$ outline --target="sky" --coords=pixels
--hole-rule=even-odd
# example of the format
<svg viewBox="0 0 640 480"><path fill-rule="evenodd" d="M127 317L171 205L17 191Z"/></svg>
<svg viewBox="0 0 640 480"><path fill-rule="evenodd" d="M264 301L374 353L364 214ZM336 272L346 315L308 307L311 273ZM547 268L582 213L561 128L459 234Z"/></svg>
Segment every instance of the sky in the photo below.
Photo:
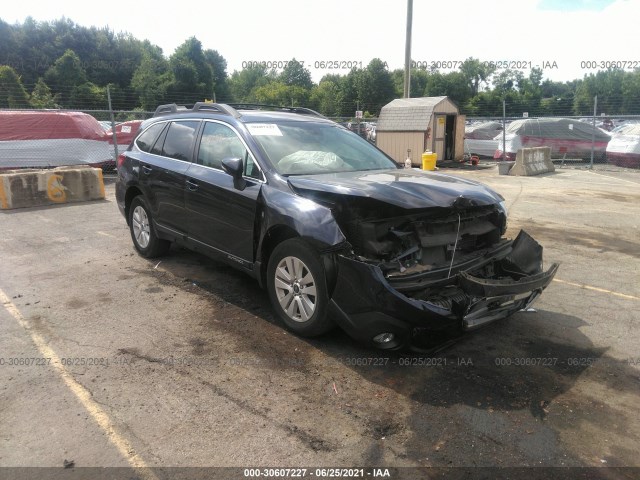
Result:
<svg viewBox="0 0 640 480"><path fill-rule="evenodd" d="M50 21L64 16L83 26L108 27L116 32L126 32L160 46L167 57L189 37L196 36L206 48L217 50L227 61L229 74L255 61L278 66L293 58L304 62L316 83L326 73L347 74L351 66L365 67L372 58L379 58L386 62L390 70L404 66L407 7L406 0L213 0L170 3L179 6L169 8L162 2L112 0L98 3L74 0L3 2L0 18L9 23L22 22L28 15L39 21ZM449 0L443 1L413 0L412 58L420 66L454 67L469 57L496 63L499 68L509 67L523 70L526 75L531 67L543 67L545 79L564 81L580 78L614 62L630 62L626 65L640 67L640 54L636 31L640 14L640 0Z"/></svg>

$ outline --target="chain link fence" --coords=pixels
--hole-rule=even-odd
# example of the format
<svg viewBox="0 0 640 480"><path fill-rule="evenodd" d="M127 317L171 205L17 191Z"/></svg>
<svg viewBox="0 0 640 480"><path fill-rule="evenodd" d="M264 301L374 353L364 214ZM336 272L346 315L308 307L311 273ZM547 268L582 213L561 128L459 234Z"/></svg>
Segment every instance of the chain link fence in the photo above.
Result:
<svg viewBox="0 0 640 480"><path fill-rule="evenodd" d="M620 116L616 117L541 117L537 118L467 117L465 128L464 154L466 159L477 156L480 162L487 163L511 158L520 147L551 145L553 162L560 167L608 169L622 169L640 172L640 116ZM105 173L114 172L118 154L126 150L144 120L153 116L154 112L138 110L105 110L0 110L0 169L33 168L47 168L71 165L89 165L102 168ZM375 145L377 137L377 118L330 117Z"/></svg>

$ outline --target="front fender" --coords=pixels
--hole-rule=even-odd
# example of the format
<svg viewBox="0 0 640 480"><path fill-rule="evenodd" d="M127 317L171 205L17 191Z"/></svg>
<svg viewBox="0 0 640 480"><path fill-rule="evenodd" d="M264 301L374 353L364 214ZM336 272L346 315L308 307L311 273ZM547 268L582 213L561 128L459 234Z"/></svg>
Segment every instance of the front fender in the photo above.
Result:
<svg viewBox="0 0 640 480"><path fill-rule="evenodd" d="M264 205L264 214L261 227L261 244L265 233L273 227L282 225L291 229L321 250L346 242L346 238L337 223L330 209L312 200L305 198L264 185L261 192Z"/></svg>

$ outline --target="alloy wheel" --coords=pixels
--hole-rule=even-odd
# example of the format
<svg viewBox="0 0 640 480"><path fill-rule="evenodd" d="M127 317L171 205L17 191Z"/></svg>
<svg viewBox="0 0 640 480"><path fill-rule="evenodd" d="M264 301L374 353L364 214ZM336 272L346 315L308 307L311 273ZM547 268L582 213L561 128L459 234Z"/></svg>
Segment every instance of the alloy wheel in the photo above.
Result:
<svg viewBox="0 0 640 480"><path fill-rule="evenodd" d="M297 257L289 256L283 258L278 264L275 270L275 277L274 281L277 298L280 305L288 317L297 322L306 322L313 316L317 303L316 282L308 267Z"/></svg>

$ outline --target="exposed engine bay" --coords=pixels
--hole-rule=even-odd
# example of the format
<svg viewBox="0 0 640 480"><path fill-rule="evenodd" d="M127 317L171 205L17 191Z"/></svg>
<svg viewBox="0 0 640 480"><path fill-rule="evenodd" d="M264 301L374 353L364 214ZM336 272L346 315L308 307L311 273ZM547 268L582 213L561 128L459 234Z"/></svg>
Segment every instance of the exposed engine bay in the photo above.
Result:
<svg viewBox="0 0 640 480"><path fill-rule="evenodd" d="M506 229L506 214L497 205L481 206L471 206L444 208L440 207L411 212L384 204L372 205L375 201L368 199L352 199L348 202L341 202L333 205L332 210L359 260L377 265L387 277L426 272L462 259L470 255L475 256L492 247L499 244Z"/></svg>

